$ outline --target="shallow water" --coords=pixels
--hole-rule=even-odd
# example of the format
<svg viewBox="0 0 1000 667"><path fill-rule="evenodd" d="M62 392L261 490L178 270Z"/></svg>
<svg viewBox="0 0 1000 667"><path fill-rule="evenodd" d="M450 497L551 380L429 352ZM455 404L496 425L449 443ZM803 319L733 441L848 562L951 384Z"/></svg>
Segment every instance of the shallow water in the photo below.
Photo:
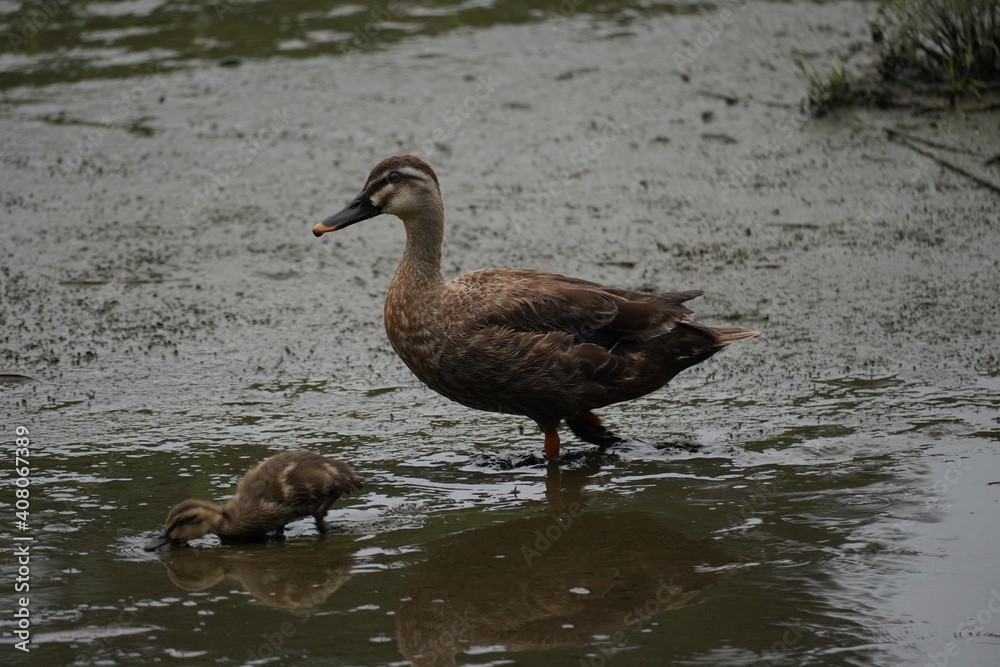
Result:
<svg viewBox="0 0 1000 667"><path fill-rule="evenodd" d="M298 2L292 10L280 1L219 0L215 2L176 3L162 0L95 1L59 2L42 7L11 2L0 8L0 19L5 27L6 66L0 71L0 89L108 77L131 77L143 67L166 71L188 68L216 60L233 67L240 59L305 58L321 55L352 56L388 47L412 35L435 35L458 30L469 31L499 25L565 19L570 16L596 21L608 27L626 27L662 14L694 14L709 8L710 4L693 0L650 1L620 0L608 3L568 2L538 5L510 0L472 0L445 2L396 1L359 3Z"/></svg>
<svg viewBox="0 0 1000 667"><path fill-rule="evenodd" d="M698 452L633 440L613 455L579 457L569 464L509 466L539 448L537 436L510 434L509 419L467 414L412 387L384 393L377 397L377 414L354 416L369 425L357 436L350 420L328 419L325 430L314 425L324 406L349 404L351 389L273 394L250 438L224 404L179 418L186 410L155 410L127 426L115 411L81 403L25 412L23 419L35 426L30 527L32 560L32 660L45 664L139 664L170 656L192 664L237 664L275 655L283 661L358 664L571 664L914 664L937 646L956 640L969 664L986 664L996 647L996 628L983 623L955 638L949 633L977 612L957 590L969 585L987 610L992 593L971 583L992 565L996 534L981 532L967 561L962 525L981 531L994 508L996 386L959 393L907 386L891 378L816 381L813 393L800 397L801 412L742 405L743 432L767 424L768 436L740 439L688 433ZM172 503L186 497L222 498L246 466L292 444L351 460L367 484L361 496L340 502L330 516L334 534L319 538L310 520L293 523L285 543L219 547L208 537L189 549L155 555L140 551ZM654 433L664 405L711 415L732 431L731 398L713 395L710 387L693 385L625 409L616 419ZM886 428L867 427L861 435L831 419L861 398L871 411L894 415ZM5 399L34 393L24 384L4 389ZM408 415L390 422L385 413Z"/></svg>
<svg viewBox="0 0 1000 667"><path fill-rule="evenodd" d="M29 430L30 513L17 525L15 453L0 470L3 551L0 649L5 664L684 665L994 665L1000 662L1000 581L997 577L1000 413L995 198L952 175L913 165L861 124L803 124L791 137L773 130L802 84L782 56L794 45L835 51L847 35L863 33L867 4L739 3L739 17L694 66L694 84L664 73L663 54L699 34L716 8L694 3L585 3L568 15L511 2L407 3L374 43L342 48L378 7L302 3L293 15L275 2L234 3L221 22L212 6L152 2L80 3L62 9L22 54L1 54L4 225L0 225L0 407L4 451L14 452L18 427ZM444 127L432 150L449 208L446 273L496 264L543 267L636 289L707 289L693 304L704 322L761 328L766 338L740 343L647 397L600 413L628 442L603 457L566 437L566 462L541 463L541 436L524 419L469 411L424 389L392 354L381 326L381 299L402 245L399 226L384 217L316 241L310 225L353 195L378 156L421 148ZM223 500L248 466L293 447L349 460L366 485L362 494L336 503L323 538L306 519L292 524L283 543L225 547L210 538L168 554L141 551L172 505L187 497ZM197 193L277 111L283 123L226 186L201 202ZM729 169L768 134L781 144L753 180L733 188ZM447 115L497 72L503 85L456 126ZM30 654L15 648L16 611L20 594L30 595ZM904 192L883 220L860 215L856 201L880 203L885 192ZM29 544L30 591L17 592L17 548ZM19 27L26 10L0 4L7 27ZM147 91L116 117L115 99L138 88ZM522 217L526 204L547 204L545 222ZM692 89L740 90L737 104ZM583 145L595 158L578 170L572 157ZM162 77L145 88L150 64Z"/></svg>

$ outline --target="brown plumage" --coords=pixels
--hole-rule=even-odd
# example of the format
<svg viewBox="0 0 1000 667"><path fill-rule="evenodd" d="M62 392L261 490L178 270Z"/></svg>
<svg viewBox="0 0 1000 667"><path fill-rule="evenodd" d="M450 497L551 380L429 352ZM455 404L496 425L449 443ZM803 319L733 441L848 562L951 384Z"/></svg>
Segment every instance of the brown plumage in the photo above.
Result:
<svg viewBox="0 0 1000 667"><path fill-rule="evenodd" d="M265 539L269 533L282 534L285 524L300 517L313 516L320 532L325 532L324 515L337 499L360 489L362 485L347 463L306 451L291 451L272 456L251 469L245 474L233 498L221 505L192 499L181 502L169 513L163 533L145 545L144 550L151 551L168 544L176 546L209 533L217 534L223 541L249 541Z"/></svg>
<svg viewBox="0 0 1000 667"><path fill-rule="evenodd" d="M563 419L577 436L602 448L620 442L591 411L613 403L633 399L659 389L681 371L704 360L728 344L760 335L758 331L736 328L712 328L689 321L692 311L682 304L703 292L693 291L644 294L542 271L504 268L481 269L444 282L441 271L444 210L437 176L426 162L413 155L386 158L373 169L362 192L345 208L314 227L316 237L384 213L399 216L406 230L406 247L388 292L384 308L386 330L394 350L419 379L444 396L471 408L529 416L545 433L545 453L548 458L559 456L558 426Z"/></svg>

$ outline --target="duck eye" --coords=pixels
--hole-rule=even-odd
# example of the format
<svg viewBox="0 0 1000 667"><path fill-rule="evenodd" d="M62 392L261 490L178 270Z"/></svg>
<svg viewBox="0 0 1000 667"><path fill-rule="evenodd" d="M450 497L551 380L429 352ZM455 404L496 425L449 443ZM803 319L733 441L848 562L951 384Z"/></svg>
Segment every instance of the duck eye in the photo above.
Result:
<svg viewBox="0 0 1000 667"><path fill-rule="evenodd" d="M394 171L389 174L387 178L390 183L396 183L400 181L402 177L398 172Z"/></svg>

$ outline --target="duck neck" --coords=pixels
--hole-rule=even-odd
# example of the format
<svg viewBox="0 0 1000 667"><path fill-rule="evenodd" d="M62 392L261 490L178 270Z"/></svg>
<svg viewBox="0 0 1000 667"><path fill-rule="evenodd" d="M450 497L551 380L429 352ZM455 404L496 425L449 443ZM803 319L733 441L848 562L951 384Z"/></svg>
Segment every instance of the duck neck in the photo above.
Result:
<svg viewBox="0 0 1000 667"><path fill-rule="evenodd" d="M411 287L415 284L429 286L442 283L441 264L441 249L443 240L444 222L443 205L438 201L422 209L419 214L404 221L406 232L406 246L394 279L406 281Z"/></svg>
<svg viewBox="0 0 1000 667"><path fill-rule="evenodd" d="M250 513L246 512L241 501L241 497L238 495L219 508L219 520L213 532L224 539L237 536L246 531L247 527L245 519L250 518Z"/></svg>
<svg viewBox="0 0 1000 667"><path fill-rule="evenodd" d="M220 535L229 530L230 516L225 505L219 505L207 502L200 502L204 510L203 516L203 520L208 529L204 532Z"/></svg>

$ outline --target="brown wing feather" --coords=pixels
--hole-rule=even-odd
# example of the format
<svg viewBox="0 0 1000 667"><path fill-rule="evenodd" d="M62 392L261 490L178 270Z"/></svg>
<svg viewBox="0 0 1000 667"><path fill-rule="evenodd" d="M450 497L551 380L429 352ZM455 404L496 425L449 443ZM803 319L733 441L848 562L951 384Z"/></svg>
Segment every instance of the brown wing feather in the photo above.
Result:
<svg viewBox="0 0 1000 667"><path fill-rule="evenodd" d="M590 342L609 347L618 339L641 339L668 331L675 324L688 318L694 312L680 303L702 294L698 291L667 293L656 295L643 294L544 271L493 268L472 272L449 282L454 293L470 295L466 303L469 317L485 326L502 326L520 331L541 333L564 332L571 334L577 343Z"/></svg>
<svg viewBox="0 0 1000 667"><path fill-rule="evenodd" d="M578 411L579 405L604 403L608 389L625 370L624 360L603 347L589 343L575 344L572 335L564 332L536 333L519 331L499 326L491 326L469 333L431 368L421 368L422 379L444 396L469 407L491 411L526 415L540 423L548 423L557 414L553 428L561 416Z"/></svg>

